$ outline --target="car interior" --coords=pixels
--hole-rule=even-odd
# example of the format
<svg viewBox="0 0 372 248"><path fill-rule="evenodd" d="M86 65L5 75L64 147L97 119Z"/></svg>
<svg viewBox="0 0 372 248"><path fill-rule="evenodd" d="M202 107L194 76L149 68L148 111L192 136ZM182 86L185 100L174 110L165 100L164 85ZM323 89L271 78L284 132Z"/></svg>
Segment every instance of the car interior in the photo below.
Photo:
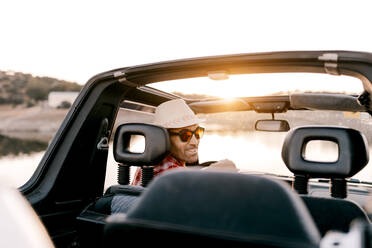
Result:
<svg viewBox="0 0 372 248"><path fill-rule="evenodd" d="M372 59L370 54L340 51L313 51L309 52L286 52L208 57L158 63L117 69L94 76L84 87L48 148L34 175L20 190L31 204L41 219L57 247L68 247L72 244L82 247L122 247L126 245L160 245L171 246L175 244L247 247L318 247L330 232L350 233L356 220L370 224L370 213L364 208L372 188L366 183L351 179L369 163L368 142L363 133L353 128L330 125L300 125L289 130L282 145L281 158L293 176L283 176L267 173L240 173L179 169L153 177L153 167L168 154L170 148L169 135L166 129L142 121L118 123L117 118L121 108L152 114L156 106L166 101L183 97L145 85L155 82L195 77L208 77L209 72L227 71L231 74L285 72L309 72L351 75L365 81L372 70L368 64ZM218 98L184 99L193 111L198 114L244 111L273 115L275 131L288 131L290 125L284 120L274 119L275 115L289 111L334 110L353 112L369 112L367 108L358 101L358 95L349 95L322 93L296 93L291 94L225 99ZM309 142L320 141L333 141L337 146L338 155L335 161L308 160L305 155ZM113 156L117 165L117 183L104 190L106 167L112 140ZM135 135L143 136L145 141L144 152L132 152L130 138ZM142 170L142 186L130 185L132 172L138 168ZM271 123L256 122L256 129L272 129Z"/></svg>
<svg viewBox="0 0 372 248"><path fill-rule="evenodd" d="M367 214L357 202L346 199L347 189L345 178L352 176L364 167L368 161L367 145L363 135L359 131L347 128L324 126L305 126L293 130L288 134L283 146L283 161L295 175L292 182L284 180L283 185L269 184L280 180L271 176L245 175L233 173L192 171L180 171L175 174L157 178L149 188L124 184L111 186L102 198L91 204L77 218L85 224L84 228L94 229L91 233L105 233L104 240L98 241L115 248L122 237L128 235L128 242L147 244L155 243L156 237L163 235L172 237L169 241L169 246L176 242L187 243L193 235L203 244L211 243L226 246L230 242L235 246L259 244L263 247L314 247L327 232L333 230L348 232L353 220L360 219L369 222ZM169 152L168 136L162 127L130 123L119 126L115 135L114 151L119 167L133 164L134 159L137 166L153 166L152 157L157 161ZM308 161L302 159L302 150L311 139L336 139L339 145L340 157L338 161L324 166L324 162ZM329 178L330 198L308 195L308 182L309 178ZM139 133L146 137L146 148L144 153L131 153L128 149L128 139L130 135ZM113 213L115 198L123 198L118 204L127 206ZM245 223L259 223L263 230L255 226L254 230L249 230ZM286 204L283 204L285 197L297 197ZM129 178L120 169L118 177ZM280 226L290 228L285 239L285 231ZM151 239L140 239L144 232ZM285 189L285 196L279 196L279 191ZM197 188L200 196L195 195L193 188ZM211 223L209 227L199 226L204 223ZM92 237L86 237L86 242L92 242ZM175 189L166 185L174 185L181 189ZM289 240L298 238L304 235L303 240ZM272 240L281 240L275 245ZM295 216L291 222L288 216ZM138 205L130 211L134 203ZM232 205L224 206L226 201ZM172 212L174 216L165 217ZM190 195L180 192L192 192ZM208 207L201 208L207 202ZM163 239L158 244L165 244ZM237 229L230 230L231 225ZM294 212L299 210L298 217ZM226 176L226 182L221 183ZM264 211L263 206L269 208ZM268 230L267 225L273 228ZM235 196L232 192L238 192ZM305 225L300 227L295 225Z"/></svg>

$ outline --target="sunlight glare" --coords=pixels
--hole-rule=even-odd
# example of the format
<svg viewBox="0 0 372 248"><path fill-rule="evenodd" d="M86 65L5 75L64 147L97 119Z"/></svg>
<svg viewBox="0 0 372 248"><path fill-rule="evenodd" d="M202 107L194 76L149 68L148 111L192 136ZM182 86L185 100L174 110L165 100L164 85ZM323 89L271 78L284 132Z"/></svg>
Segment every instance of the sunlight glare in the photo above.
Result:
<svg viewBox="0 0 372 248"><path fill-rule="evenodd" d="M149 86L168 92L187 94L194 94L227 98L240 97L272 95L285 95L289 93L300 92L314 92L337 93L360 94L363 90L362 82L359 79L347 76L333 76L325 74L307 73L272 73L270 74L256 74L230 75L229 79L225 80L212 80L206 77L193 78L167 81L158 83L154 83Z"/></svg>

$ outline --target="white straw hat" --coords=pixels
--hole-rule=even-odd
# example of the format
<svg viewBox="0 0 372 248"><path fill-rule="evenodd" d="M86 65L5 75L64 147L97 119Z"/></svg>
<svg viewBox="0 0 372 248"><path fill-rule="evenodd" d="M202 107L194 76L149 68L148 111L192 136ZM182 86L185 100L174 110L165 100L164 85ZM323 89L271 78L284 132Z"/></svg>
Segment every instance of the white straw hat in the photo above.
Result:
<svg viewBox="0 0 372 248"><path fill-rule="evenodd" d="M186 103L183 99L175 99L163 103L158 106L155 111L154 124L161 126L165 128L180 128L190 126L196 124L198 124L204 120L198 118L191 109Z"/></svg>

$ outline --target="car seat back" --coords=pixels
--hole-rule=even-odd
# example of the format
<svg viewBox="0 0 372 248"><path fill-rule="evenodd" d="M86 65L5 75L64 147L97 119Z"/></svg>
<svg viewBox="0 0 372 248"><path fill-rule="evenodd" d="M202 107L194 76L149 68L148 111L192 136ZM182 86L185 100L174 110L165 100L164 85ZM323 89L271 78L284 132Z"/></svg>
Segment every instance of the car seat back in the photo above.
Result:
<svg viewBox="0 0 372 248"><path fill-rule="evenodd" d="M179 169L163 173L153 181L126 215L114 215L110 216L105 227L104 245L108 247L116 247L116 244L124 241L130 244L143 245L158 245L169 247L179 243L223 247L235 246L250 247L317 247L320 237L319 233L309 213L304 204L297 195L293 193L288 185L280 181L265 177L222 172L191 171Z"/></svg>
<svg viewBox="0 0 372 248"><path fill-rule="evenodd" d="M305 195L301 195L302 200L303 200L310 212L322 236L324 236L329 230L336 231L348 232L350 226L353 221L357 219L364 220L365 222L369 222L369 219L365 211L356 203L352 201L343 199L316 197Z"/></svg>
<svg viewBox="0 0 372 248"><path fill-rule="evenodd" d="M363 209L356 203L352 201L343 199L347 197L347 187L345 178L353 176L363 168L368 163L369 157L367 140L361 132L350 128L327 126L306 126L293 129L288 134L283 144L282 153L282 158L289 170L293 172L295 176L293 183L293 187L301 196L312 216L318 228L322 235L331 230L348 231L351 222L355 219L360 219L369 222L369 218ZM335 142L338 146L339 153L338 160L333 162L325 162L309 161L304 158L304 151L308 142L313 140L326 140ZM308 178L329 178L331 182L331 194L334 198L307 196Z"/></svg>

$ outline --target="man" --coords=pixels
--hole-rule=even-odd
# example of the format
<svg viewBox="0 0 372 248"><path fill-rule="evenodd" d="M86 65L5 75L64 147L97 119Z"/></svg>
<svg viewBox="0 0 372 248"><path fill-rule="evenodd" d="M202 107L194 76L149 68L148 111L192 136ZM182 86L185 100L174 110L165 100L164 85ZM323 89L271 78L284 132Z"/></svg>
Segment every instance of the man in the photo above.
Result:
<svg viewBox="0 0 372 248"><path fill-rule="evenodd" d="M204 133L204 128L197 125L204 120L199 119L189 107L183 99L174 99L160 104L156 109L154 119L154 124L164 127L168 130L171 144L170 154L160 163L154 167L154 177L161 173L168 170L178 168L186 168L185 164L187 163L191 164L198 161L198 148L200 140ZM132 185L141 185L141 170L137 169L133 180Z"/></svg>

